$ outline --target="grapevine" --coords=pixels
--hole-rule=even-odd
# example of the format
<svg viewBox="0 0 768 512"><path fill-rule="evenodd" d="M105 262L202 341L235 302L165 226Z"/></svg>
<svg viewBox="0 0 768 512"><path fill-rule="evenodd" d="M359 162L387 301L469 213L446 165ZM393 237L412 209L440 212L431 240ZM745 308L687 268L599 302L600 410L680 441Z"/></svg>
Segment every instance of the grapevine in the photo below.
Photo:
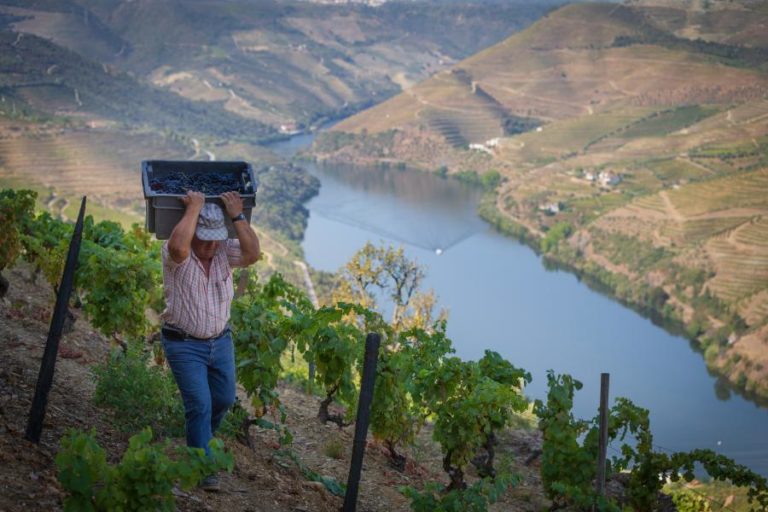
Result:
<svg viewBox="0 0 768 512"><path fill-rule="evenodd" d="M4 227L0 230L0 298L4 296L8 288L9 284L1 273L5 268L11 266L19 255L22 247L22 235L24 228L31 218L37 194L33 191L25 190L16 191L11 189L2 189L0 193L0 226Z"/></svg>
<svg viewBox="0 0 768 512"><path fill-rule="evenodd" d="M223 443L215 438L210 443L210 457L200 448L179 447L175 451L175 459L169 457L169 443L151 444L152 431L148 428L130 438L128 448L118 464L112 465L107 462L105 451L97 444L93 430L88 434L72 430L61 440L61 448L56 457L59 482L69 494L64 500L64 512L121 510L128 511L157 510L168 511L176 510L173 486L177 481L182 488L189 489L207 475L223 469L231 471L233 467L233 457L223 451Z"/></svg>
<svg viewBox="0 0 768 512"><path fill-rule="evenodd" d="M289 343L291 334L288 313L291 309L295 311L309 311L312 307L308 298L284 280L280 274L274 274L267 283L259 287L252 282L244 295L233 303L231 317L237 365L237 378L250 398L256 412L256 418L243 422L243 437L249 441L248 428L252 423L277 431L283 443L290 443L290 432L281 428L279 424L267 421L263 416L271 409L279 412L281 424L285 422L285 412L275 389L283 369L281 358Z"/></svg>
<svg viewBox="0 0 768 512"><path fill-rule="evenodd" d="M315 310L305 294L276 274L261 286L251 285L247 293L233 303L231 320L238 362L238 377L256 408L258 418L246 420L278 431L282 442L290 442L290 434L282 425L265 420L268 410L280 412L280 423L285 424L285 412L275 391L283 370L281 360L288 347L295 347L305 360L316 363L316 378L326 394L318 412L319 419L344 424L350 417L333 416L328 408L334 400L347 405L350 412L356 404L363 343L366 332L379 332L383 338L371 417L371 433L386 445L392 462L402 469L405 459L399 448L411 443L428 418L434 420L434 440L440 444L449 484L441 493L437 484L420 491L407 491L415 510L484 510L508 485L507 475L494 469L495 434L508 426L512 416L528 407L522 392L531 375L489 350L478 362L456 358L443 321L425 330L424 325L431 317L431 301L425 314L413 315L413 293L421 278L417 267L399 265L399 260L372 253L358 261L359 280L346 282L362 304L341 302ZM548 372L549 391L546 404L538 400L535 408L544 437L541 473L546 492L556 505L615 510L625 506L639 511L654 510L664 480L692 479L694 467L703 467L713 478L748 487L755 510L768 508L768 486L764 478L722 456L707 450L668 454L654 452L647 411L619 397L608 415L609 440L635 439L607 463L607 474L629 471L625 500L617 504L594 494L598 434L596 418L590 422L575 419L571 413L574 394L582 385L569 376ZM127 231L116 224L86 218L76 283L76 293L93 325L108 335L139 338L150 330L144 311L162 307L159 246L140 226ZM1 265L8 266L21 253L56 287L73 227L44 213L35 216L32 212L34 193L0 193L0 215L10 228L2 233ZM150 497L142 495L140 478L151 477L137 470L140 479L108 480L119 470L109 469L93 443L75 437L63 444L62 457L84 457L74 464L98 468L89 478L84 472L64 485L72 494L68 507L110 508L99 491L115 484L114 500L136 500L144 506L152 500L165 507L165 488L172 470L156 481L157 491ZM369 290L387 280L394 282L389 290L397 311L391 324L366 307L375 305ZM145 433L134 449L157 462L161 474L166 460L157 453L147 452L150 438ZM482 479L469 486L464 476L469 462L476 462ZM393 274L386 273L378 264L388 264ZM403 332L405 325L420 325Z"/></svg>
<svg viewBox="0 0 768 512"><path fill-rule="evenodd" d="M624 503L617 504L597 495L593 489L598 449L599 415L590 422L574 419L571 412L574 390L581 389L581 384L567 375L556 376L550 371L548 375L549 392L546 406L538 400L535 408L544 437L541 473L547 494L559 505L572 504L582 508L596 507L600 510L620 510L619 506L628 505L633 510L642 512L655 510L658 504L658 496L666 480L678 481L681 477L690 482L694 477L694 466L699 463L713 479L730 481L735 486L749 486L749 498L754 511L765 510L768 505L768 486L766 479L729 459L710 450L694 450L690 452L678 452L670 455L653 451L653 442L647 410L636 406L630 400L619 397L609 412L607 437L609 441L622 440L629 434L637 441L634 445L624 443L621 447L621 456L615 457L607 464L606 475L625 470L630 472ZM577 440L586 433L582 444Z"/></svg>

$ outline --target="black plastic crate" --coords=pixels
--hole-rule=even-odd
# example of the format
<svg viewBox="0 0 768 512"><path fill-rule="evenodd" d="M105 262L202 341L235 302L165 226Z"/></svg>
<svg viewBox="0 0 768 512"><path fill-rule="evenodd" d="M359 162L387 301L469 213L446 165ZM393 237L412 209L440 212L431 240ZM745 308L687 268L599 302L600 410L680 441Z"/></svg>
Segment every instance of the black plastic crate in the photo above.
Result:
<svg viewBox="0 0 768 512"><path fill-rule="evenodd" d="M142 162L142 182L146 204L146 226L148 231L155 234L158 240L165 240L169 238L173 229L183 216L185 207L181 200L185 193L172 194L155 192L151 186L153 180L166 178L169 174L182 172L186 175L203 174L229 174L238 182L240 187L239 192L243 200L243 212L250 224L252 208L255 204L255 196L257 185L251 165L247 162L231 161L189 161L147 160ZM206 195L205 201L215 203L224 208L223 203L218 195ZM236 238L236 233L230 219L225 213L227 227L230 238Z"/></svg>

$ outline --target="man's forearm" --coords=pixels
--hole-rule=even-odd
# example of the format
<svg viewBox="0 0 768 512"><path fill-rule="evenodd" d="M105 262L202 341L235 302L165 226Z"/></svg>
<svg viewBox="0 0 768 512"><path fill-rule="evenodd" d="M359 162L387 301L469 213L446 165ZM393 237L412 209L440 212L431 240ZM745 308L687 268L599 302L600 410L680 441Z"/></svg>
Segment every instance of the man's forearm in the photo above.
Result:
<svg viewBox="0 0 768 512"><path fill-rule="evenodd" d="M195 231L199 212L192 207L187 207L182 218L174 228L170 236L168 244L168 249L171 256L175 262L180 263L187 259L191 251L191 244Z"/></svg>
<svg viewBox="0 0 768 512"><path fill-rule="evenodd" d="M256 262L260 257L260 246L258 237L253 229L247 221L237 221L233 223L240 244L240 248L242 255L242 260L245 265L249 265Z"/></svg>

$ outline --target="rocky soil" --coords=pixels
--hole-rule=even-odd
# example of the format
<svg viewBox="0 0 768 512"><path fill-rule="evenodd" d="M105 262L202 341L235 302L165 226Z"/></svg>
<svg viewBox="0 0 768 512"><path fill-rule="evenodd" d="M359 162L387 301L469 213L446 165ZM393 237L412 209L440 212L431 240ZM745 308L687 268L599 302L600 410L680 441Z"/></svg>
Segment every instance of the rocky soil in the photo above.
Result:
<svg viewBox="0 0 768 512"><path fill-rule="evenodd" d="M0 302L0 471L0 510L9 512L62 510L65 493L57 481L54 461L61 438L69 428L95 430L98 441L107 451L111 462L117 462L127 445L129 435L121 432L114 425L110 413L95 406L92 401L95 386L90 367L104 359L110 350L110 342L94 330L84 318L77 318L73 330L61 339L53 388L50 394L41 442L38 446L25 440L24 433L46 340L54 301L54 293L43 279L34 280L28 267L18 266L4 272L10 283L10 291ZM331 494L322 484L308 480L293 460L281 454L274 432L251 427L251 448L231 439L225 441L235 460L234 472L222 476L222 492L208 493L197 489L177 492L177 509L184 511L229 511L320 512L340 510L343 500ZM358 507L359 511L408 511L408 502L397 489L404 485L421 486L428 481L446 482L438 446L431 441L428 426L408 453L409 462L402 473L388 465L384 447L369 437L361 480ZM316 419L319 399L284 383L279 392L288 412L287 425L294 437L292 449L306 468L346 484L355 426L340 428L333 424L321 425ZM508 492L492 510L542 510L550 505L542 494L536 462L524 463L541 446L537 433L525 429L502 434L499 454L512 460L513 468L523 476L522 482Z"/></svg>

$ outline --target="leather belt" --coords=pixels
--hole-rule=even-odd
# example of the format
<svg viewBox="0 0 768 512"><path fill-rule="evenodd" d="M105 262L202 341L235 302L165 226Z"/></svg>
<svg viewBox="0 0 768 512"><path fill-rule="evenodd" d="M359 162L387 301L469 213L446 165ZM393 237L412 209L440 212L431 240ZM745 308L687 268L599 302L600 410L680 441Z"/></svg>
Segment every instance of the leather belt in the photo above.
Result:
<svg viewBox="0 0 768 512"><path fill-rule="evenodd" d="M219 333L209 338L201 338L194 336L179 328L170 324L164 324L161 328L161 332L163 337L169 340L178 341L188 339L200 341L210 341L218 338L227 333L230 329L229 324Z"/></svg>

